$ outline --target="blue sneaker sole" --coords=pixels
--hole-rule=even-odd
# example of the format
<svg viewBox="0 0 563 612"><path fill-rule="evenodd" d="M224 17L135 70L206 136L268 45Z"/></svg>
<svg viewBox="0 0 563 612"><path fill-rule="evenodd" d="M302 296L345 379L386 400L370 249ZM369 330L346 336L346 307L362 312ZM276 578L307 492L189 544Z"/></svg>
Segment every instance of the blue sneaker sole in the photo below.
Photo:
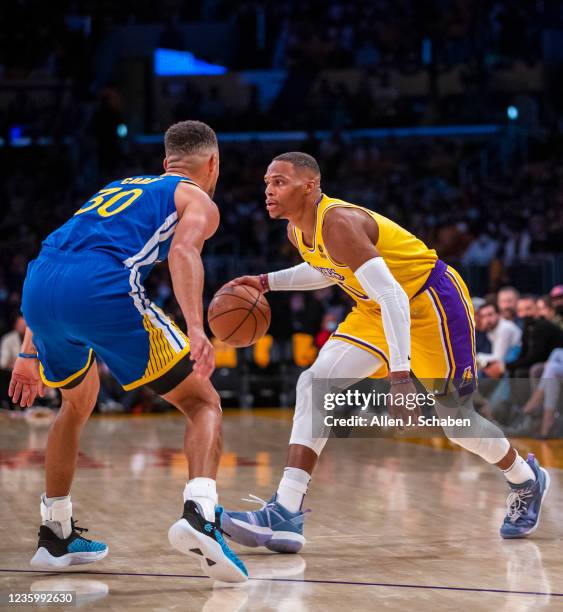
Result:
<svg viewBox="0 0 563 612"><path fill-rule="evenodd" d="M294 532L282 531L274 531L269 528L251 524L237 519L233 519L225 512L222 519L222 526L226 534L234 541L245 546L252 547L265 547L274 552L295 554L301 550L306 541L303 535Z"/></svg>
<svg viewBox="0 0 563 612"><path fill-rule="evenodd" d="M517 534L503 534L501 530L501 537L504 539L521 539L527 537L535 531L539 525L543 503L547 493L550 487L550 477L548 472L544 468L540 467L540 469L544 475L545 479L545 485L541 500L540 507L538 511L538 516L536 522L528 531Z"/></svg>

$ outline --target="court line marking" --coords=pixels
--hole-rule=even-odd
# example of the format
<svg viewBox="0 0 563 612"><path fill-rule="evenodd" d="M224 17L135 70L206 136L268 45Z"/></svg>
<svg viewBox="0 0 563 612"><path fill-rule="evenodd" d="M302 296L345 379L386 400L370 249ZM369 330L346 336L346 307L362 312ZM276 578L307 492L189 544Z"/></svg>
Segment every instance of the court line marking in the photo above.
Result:
<svg viewBox="0 0 563 612"><path fill-rule="evenodd" d="M495 593L511 595L522 595L556 597L563 597L563 593L527 591L520 591L504 589L469 587L455 587L432 585L420 585L408 584L375 582L341 581L314 579L270 578L249 578L249 581L263 581L334 585L365 586L386 587L450 591ZM149 573L143 573L88 571L76 572L52 572L40 570L5 569L0 567L0 572L7 573L30 573L63 576L84 575L102 575L113 576L175 578L184 578L209 579L205 576L195 575Z"/></svg>

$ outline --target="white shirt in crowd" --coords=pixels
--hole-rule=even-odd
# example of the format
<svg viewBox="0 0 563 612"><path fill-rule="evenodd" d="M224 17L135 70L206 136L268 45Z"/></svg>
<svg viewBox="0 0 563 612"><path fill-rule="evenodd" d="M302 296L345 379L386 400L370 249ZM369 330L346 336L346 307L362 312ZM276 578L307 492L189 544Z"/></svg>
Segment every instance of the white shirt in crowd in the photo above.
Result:
<svg viewBox="0 0 563 612"><path fill-rule="evenodd" d="M477 364L481 368L494 361L499 361L504 365L506 356L509 350L514 347L520 346L522 334L521 329L513 322L499 317L499 322L495 328L487 333L487 337L491 343L492 353L477 353Z"/></svg>
<svg viewBox="0 0 563 612"><path fill-rule="evenodd" d="M8 370L12 370L16 359L20 350L22 341L19 333L15 330L7 333L0 339L0 369Z"/></svg>

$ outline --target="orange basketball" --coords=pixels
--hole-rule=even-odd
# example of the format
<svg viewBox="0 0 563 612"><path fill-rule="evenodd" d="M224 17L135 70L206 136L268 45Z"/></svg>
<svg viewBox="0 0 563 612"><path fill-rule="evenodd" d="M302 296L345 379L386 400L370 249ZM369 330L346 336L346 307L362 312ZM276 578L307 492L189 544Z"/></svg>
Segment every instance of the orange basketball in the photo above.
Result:
<svg viewBox="0 0 563 612"><path fill-rule="evenodd" d="M215 337L233 347L245 347L253 344L266 334L271 320L271 312L268 302L262 293L251 285L244 285L226 286L222 287L214 296L209 306L208 313L208 321L212 332Z"/></svg>

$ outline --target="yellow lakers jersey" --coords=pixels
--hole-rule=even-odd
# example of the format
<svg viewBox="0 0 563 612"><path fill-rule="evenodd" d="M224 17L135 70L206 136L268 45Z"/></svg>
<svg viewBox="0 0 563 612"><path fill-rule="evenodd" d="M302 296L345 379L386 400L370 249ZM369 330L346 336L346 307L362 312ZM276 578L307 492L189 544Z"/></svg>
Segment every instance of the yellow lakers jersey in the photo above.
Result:
<svg viewBox="0 0 563 612"><path fill-rule="evenodd" d="M437 260L437 254L412 234L391 220L373 211L323 194L316 207L315 226L312 245L308 245L304 242L301 230L293 228L295 240L303 260L326 276L332 279L349 295L354 299L359 309L379 310L379 306L367 296L350 268L334 260L325 246L322 235L323 222L327 212L336 207L353 208L363 210L377 222L379 229L379 237L375 246L395 278L411 299L423 285Z"/></svg>

